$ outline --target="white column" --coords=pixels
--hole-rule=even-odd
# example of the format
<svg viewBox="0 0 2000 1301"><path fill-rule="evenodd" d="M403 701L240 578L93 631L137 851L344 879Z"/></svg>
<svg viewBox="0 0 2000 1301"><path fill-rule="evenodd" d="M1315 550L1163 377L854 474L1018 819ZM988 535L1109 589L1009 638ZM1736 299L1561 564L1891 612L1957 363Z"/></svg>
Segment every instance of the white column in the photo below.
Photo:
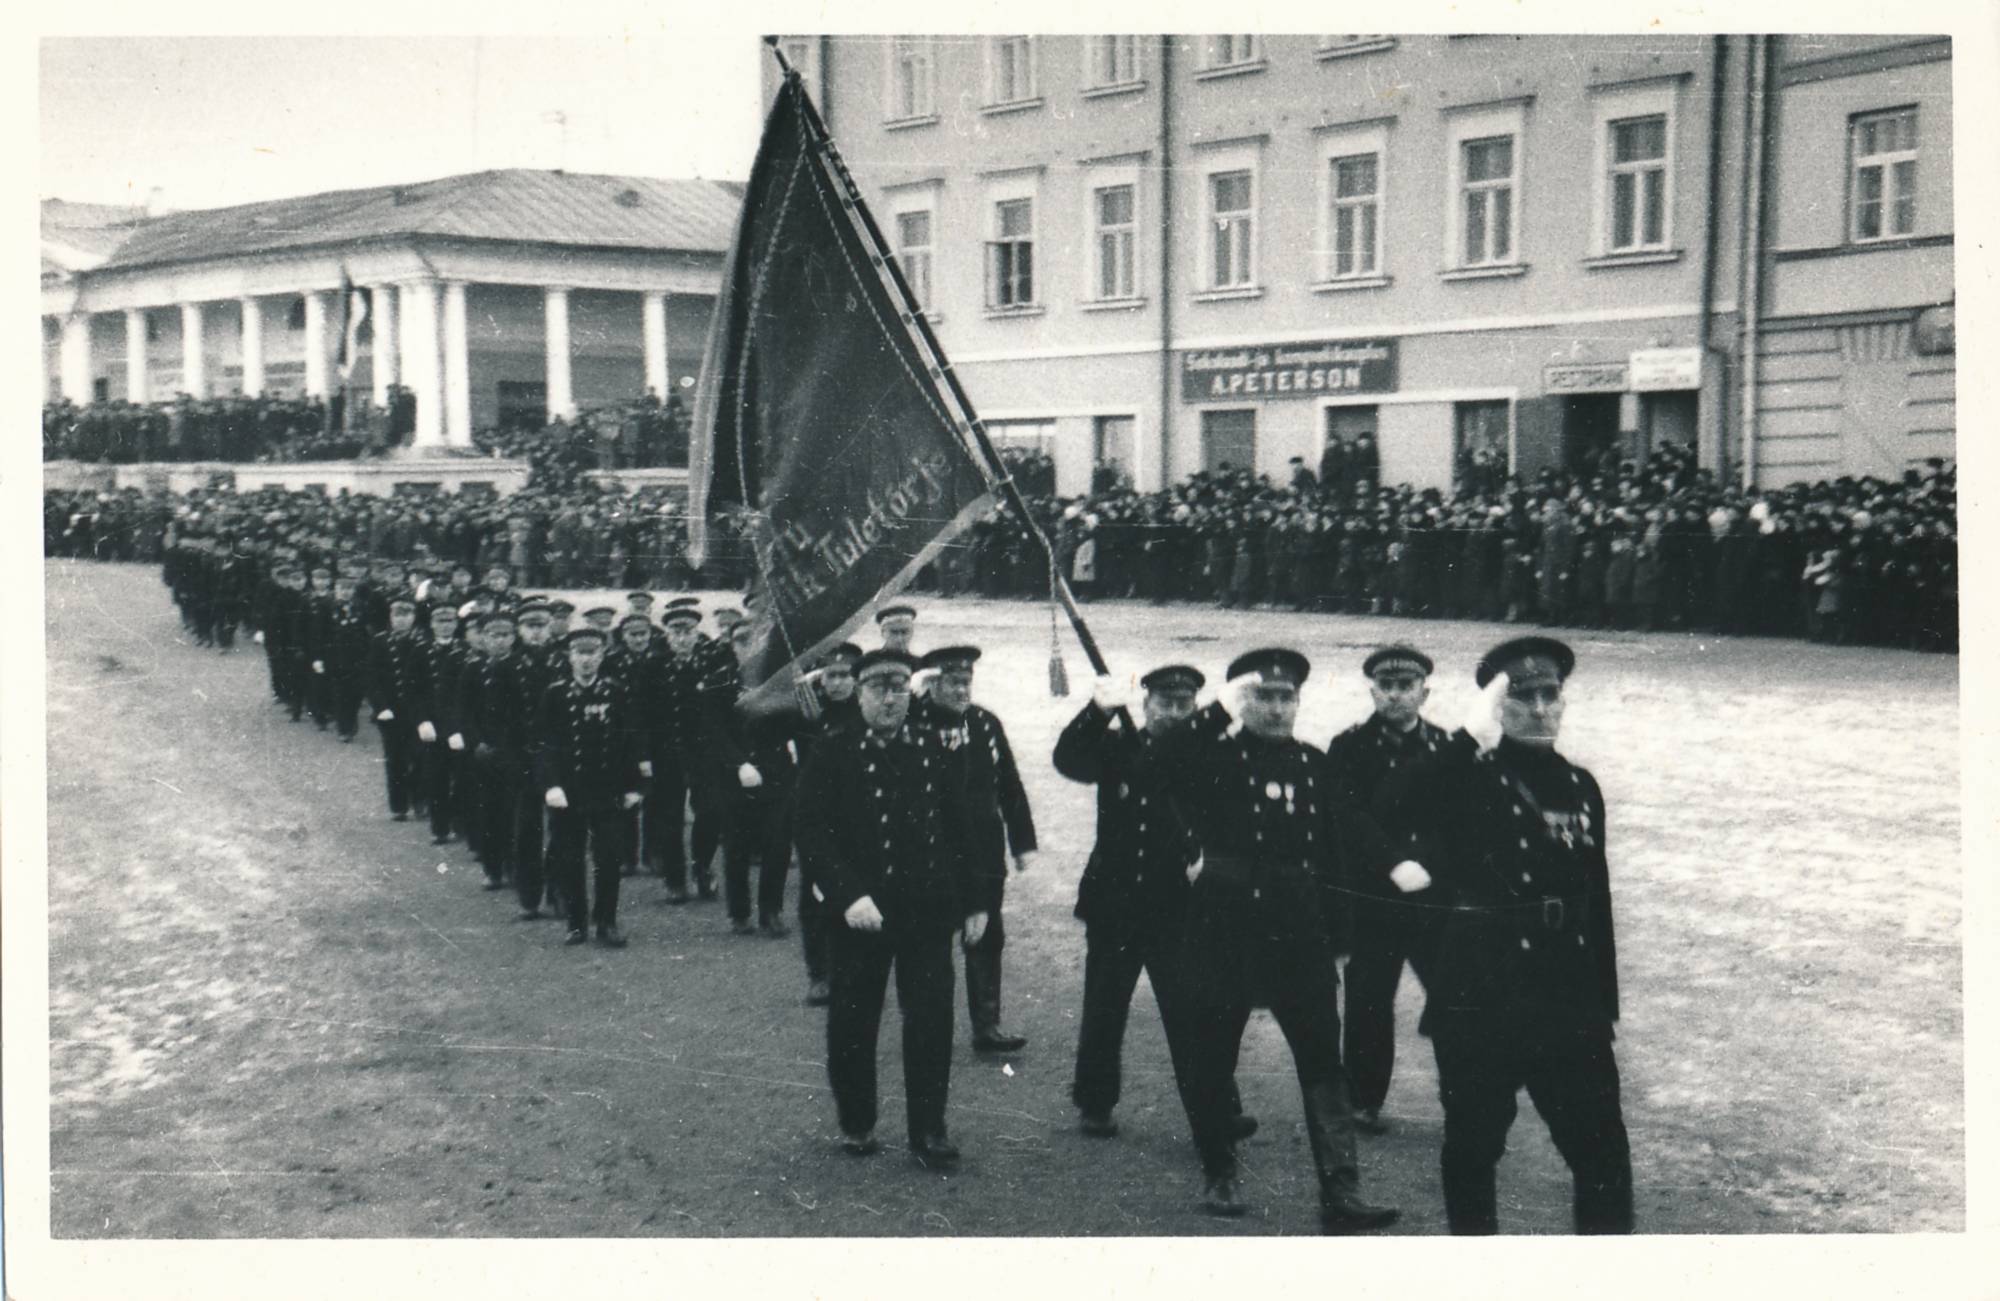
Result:
<svg viewBox="0 0 2000 1301"><path fill-rule="evenodd" d="M329 393L328 297L321 291L307 291L304 295L305 318L304 359L305 396L325 398Z"/></svg>
<svg viewBox="0 0 2000 1301"><path fill-rule="evenodd" d="M242 388L244 396L258 396L264 392L266 384L262 312L260 300L250 295L240 299Z"/></svg>
<svg viewBox="0 0 2000 1301"><path fill-rule="evenodd" d="M91 314L87 312L73 312L61 319L60 360L60 381L62 394L71 401L80 405L92 401Z"/></svg>
<svg viewBox="0 0 2000 1301"><path fill-rule="evenodd" d="M143 403L149 401L147 314L144 309L128 309L124 312L126 347L126 378L127 400L133 403Z"/></svg>
<svg viewBox="0 0 2000 1301"><path fill-rule="evenodd" d="M446 281L444 286L443 354L445 441L452 446L470 447L473 443L471 416L468 337L465 281Z"/></svg>
<svg viewBox="0 0 2000 1301"><path fill-rule="evenodd" d="M204 312L202 303L184 303L180 305L182 338L183 372L180 390L195 398L208 397L205 363Z"/></svg>
<svg viewBox="0 0 2000 1301"><path fill-rule="evenodd" d="M377 407L386 407L389 399L388 387L398 382L399 369L396 296L397 288L389 283L370 286L372 399Z"/></svg>
<svg viewBox="0 0 2000 1301"><path fill-rule="evenodd" d="M545 366L547 407L550 418L573 419L576 414L571 375L569 320L569 291L566 287L548 286L545 290Z"/></svg>
<svg viewBox="0 0 2000 1301"><path fill-rule="evenodd" d="M648 291L643 294L642 334L644 355L645 387L652 392L664 403L669 396L671 383L669 367L668 339L664 292Z"/></svg>
<svg viewBox="0 0 2000 1301"><path fill-rule="evenodd" d="M404 284L399 288L401 357L400 374L416 401L413 448L436 452L444 443L442 348L440 334L439 282L432 280L416 280Z"/></svg>

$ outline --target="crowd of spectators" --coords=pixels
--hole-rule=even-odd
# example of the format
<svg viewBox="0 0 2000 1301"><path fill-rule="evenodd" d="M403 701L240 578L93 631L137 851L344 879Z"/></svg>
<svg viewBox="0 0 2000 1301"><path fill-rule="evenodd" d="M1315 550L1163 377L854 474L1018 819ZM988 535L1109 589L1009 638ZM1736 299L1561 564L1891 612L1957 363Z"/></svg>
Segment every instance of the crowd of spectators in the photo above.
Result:
<svg viewBox="0 0 2000 1301"><path fill-rule="evenodd" d="M1721 483L1680 447L1665 447L1642 464L1619 460L1456 492L1374 485L1364 464L1322 478L1300 464L1284 484L1242 471L1197 474L1161 492L1139 493L1107 476L1088 497L1061 498L1033 455L1009 455L1010 469L1079 597L1211 602L1224 606L1537 623L1584 628L1706 630L1955 651L1958 637L1955 467L1935 461L1893 480L1859 477L1757 490ZM650 486L635 493L549 473L511 497L477 493L374 496L215 487L188 492L47 492L44 529L50 555L156 560L169 528L190 530L252 548L290 547L469 567L508 564L523 587L747 588L755 568L737 518L716 520L706 565L697 573L686 564L686 520L678 491ZM938 595L1047 598L1048 556L1014 517L996 508L948 546L917 584Z"/></svg>
<svg viewBox="0 0 2000 1301"><path fill-rule="evenodd" d="M183 394L166 403L136 404L119 399L79 405L62 398L43 407L43 459L114 465L202 462L255 463L334 461L380 456L409 441L415 426L415 398L405 389L392 385L387 405L374 405L365 394L356 396L350 413L343 397L232 396L198 399ZM689 419L677 394L664 403L650 394L635 401L600 405L581 412L574 420L520 421L474 432L474 444L482 454L527 459L537 487L568 490L586 471L687 465Z"/></svg>

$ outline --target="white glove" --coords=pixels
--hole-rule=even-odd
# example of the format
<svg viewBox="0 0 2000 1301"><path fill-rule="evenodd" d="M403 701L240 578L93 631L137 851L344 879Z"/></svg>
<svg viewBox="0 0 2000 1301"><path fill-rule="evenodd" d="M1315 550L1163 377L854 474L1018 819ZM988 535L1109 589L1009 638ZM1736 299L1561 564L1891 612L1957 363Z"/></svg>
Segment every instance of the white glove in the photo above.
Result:
<svg viewBox="0 0 2000 1301"><path fill-rule="evenodd" d="M560 786L548 788L545 792L545 805L552 810L564 810L569 807L565 792Z"/></svg>
<svg viewBox="0 0 2000 1301"><path fill-rule="evenodd" d="M253 640L255 644L261 645L265 644L265 635L263 631L259 630L253 633Z"/></svg>
<svg viewBox="0 0 2000 1301"><path fill-rule="evenodd" d="M1108 674L1095 677L1092 693L1092 702L1099 709L1107 713L1113 712L1126 702L1126 683Z"/></svg>
<svg viewBox="0 0 2000 1301"><path fill-rule="evenodd" d="M1025 872L1039 860L1039 851L1027 850L1014 856L1014 868L1017 873Z"/></svg>
<svg viewBox="0 0 2000 1301"><path fill-rule="evenodd" d="M395 717L394 710L386 708L379 711L376 716L376 721L380 722L393 721Z"/></svg>
<svg viewBox="0 0 2000 1301"><path fill-rule="evenodd" d="M982 911L971 915L965 919L963 926L963 945L968 948L975 946L979 943L988 929L989 921L989 913Z"/></svg>
<svg viewBox="0 0 2000 1301"><path fill-rule="evenodd" d="M745 789L755 789L763 785L763 778L758 769L752 764L745 762L738 767L737 778L741 787Z"/></svg>
<svg viewBox="0 0 2000 1301"><path fill-rule="evenodd" d="M1425 889L1431 885L1432 879L1429 873L1418 863L1413 860L1405 860L1391 869L1389 876L1392 883L1403 893L1411 893Z"/></svg>
<svg viewBox="0 0 2000 1301"><path fill-rule="evenodd" d="M628 810L639 807L643 802L643 797L641 793L636 791L625 792L622 798L622 806Z"/></svg>
<svg viewBox="0 0 2000 1301"><path fill-rule="evenodd" d="M651 761L643 760L638 765L638 770L641 776L649 779L653 777L654 771Z"/></svg>
<svg viewBox="0 0 2000 1301"><path fill-rule="evenodd" d="M1191 885L1198 879L1205 867L1205 859L1199 856L1186 870L1187 879Z"/></svg>
<svg viewBox="0 0 2000 1301"><path fill-rule="evenodd" d="M324 660L316 660L312 662L313 673L323 675L325 671Z"/></svg>
<svg viewBox="0 0 2000 1301"><path fill-rule="evenodd" d="M1465 730L1478 744L1481 750L1489 750L1498 744L1502 734L1500 719L1500 703L1507 690L1509 675L1503 672L1496 675L1480 692L1469 709L1463 724Z"/></svg>
<svg viewBox="0 0 2000 1301"><path fill-rule="evenodd" d="M928 694L931 687L939 676L941 671L937 668L919 669L910 678L910 689L913 696L922 696Z"/></svg>
<svg viewBox="0 0 2000 1301"><path fill-rule="evenodd" d="M436 742L437 736L433 723L429 721L421 721L418 726L417 731L420 741L427 743Z"/></svg>
<svg viewBox="0 0 2000 1301"><path fill-rule="evenodd" d="M461 751L465 748L462 734L453 732L447 740L447 744L450 749L454 751Z"/></svg>
<svg viewBox="0 0 2000 1301"><path fill-rule="evenodd" d="M878 931L882 928L884 919L871 897L864 895L858 899L846 909L843 916L846 923L850 928L858 931L871 932Z"/></svg>

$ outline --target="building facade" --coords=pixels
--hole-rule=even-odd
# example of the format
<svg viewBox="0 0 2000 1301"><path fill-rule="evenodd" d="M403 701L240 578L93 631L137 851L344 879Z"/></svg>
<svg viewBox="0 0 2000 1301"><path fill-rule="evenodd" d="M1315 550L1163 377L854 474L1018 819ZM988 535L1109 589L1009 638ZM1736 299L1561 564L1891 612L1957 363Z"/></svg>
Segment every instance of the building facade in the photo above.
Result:
<svg viewBox="0 0 2000 1301"><path fill-rule="evenodd" d="M1859 442L1795 433L1769 369L1745 385L1757 348L1787 332L1822 345L1797 319L1904 321L1914 340L1916 312L1950 301L1948 42L1859 37L1817 58L1813 82L1773 68L1825 48L1801 37L1240 36L781 37L780 47L800 70L995 441L1050 450L1062 493L1085 492L1103 464L1152 489L1199 469L1248 465L1282 479L1294 458L1314 467L1331 441L1375 440L1384 481L1444 487L1495 458L1523 475L1609 448L1635 457L1664 442L1693 443L1706 466L1755 478L1823 477L1920 459L1950 441L1948 404L1865 455ZM1939 96L1946 107L1923 110L1927 159L1914 248L1860 252L1852 225L1825 260L1853 256L1883 270L1881 281L1817 274L1773 236L1821 241L1807 214L1840 208L1847 176L1807 165L1831 131L1836 163L1855 120ZM1865 380L1842 380L1841 428L1877 428L1886 399ZM1948 360L1909 367L1913 401L1950 386ZM1922 257L1929 278L1911 281L1891 261ZM1838 84L1824 104L1799 101L1801 87ZM1894 349L1857 334L1853 348Z"/></svg>
<svg viewBox="0 0 2000 1301"><path fill-rule="evenodd" d="M257 394L330 396L342 389L382 405L394 384L414 393L417 449L471 447L474 428L574 416L581 407L692 388L740 201L740 187L720 183L525 171L499 171L157 217L137 222L94 256L62 254L77 238L55 242L45 223L43 273L44 365L50 393L82 402ZM353 361L345 377L339 368L344 342Z"/></svg>

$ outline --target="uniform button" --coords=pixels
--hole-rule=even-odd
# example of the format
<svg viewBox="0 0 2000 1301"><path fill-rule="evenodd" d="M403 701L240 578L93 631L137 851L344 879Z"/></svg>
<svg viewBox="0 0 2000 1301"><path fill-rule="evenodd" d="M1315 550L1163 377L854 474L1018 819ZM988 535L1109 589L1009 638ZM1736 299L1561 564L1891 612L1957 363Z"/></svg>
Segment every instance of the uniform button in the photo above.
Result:
<svg viewBox="0 0 2000 1301"><path fill-rule="evenodd" d="M1144 833L1146 829L1146 825L1143 821L1138 824L1138 830L1140 833Z"/></svg>
<svg viewBox="0 0 2000 1301"><path fill-rule="evenodd" d="M1518 843L1520 848L1525 850L1529 848L1529 841L1525 838L1521 838Z"/></svg>
<svg viewBox="0 0 2000 1301"><path fill-rule="evenodd" d="M1532 879L1530 873L1524 871L1521 874L1521 879L1524 883L1531 882Z"/></svg>
<svg viewBox="0 0 2000 1301"><path fill-rule="evenodd" d="M1525 811L1522 805L1517 803L1512 806L1514 814L1523 814Z"/></svg>
<svg viewBox="0 0 2000 1301"><path fill-rule="evenodd" d="M1585 938L1580 932L1575 937L1577 946L1585 946Z"/></svg>
<svg viewBox="0 0 2000 1301"><path fill-rule="evenodd" d="M1520 940L1520 947L1524 950L1531 949L1531 941L1526 937L1522 937Z"/></svg>

